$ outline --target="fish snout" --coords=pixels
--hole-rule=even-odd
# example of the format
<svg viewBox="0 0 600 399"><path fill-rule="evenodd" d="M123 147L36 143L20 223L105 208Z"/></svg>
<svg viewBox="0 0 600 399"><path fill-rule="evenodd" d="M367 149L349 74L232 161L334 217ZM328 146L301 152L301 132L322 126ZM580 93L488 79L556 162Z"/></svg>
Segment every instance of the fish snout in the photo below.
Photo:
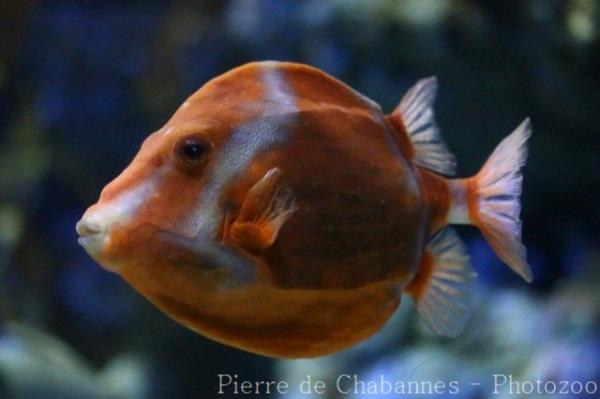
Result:
<svg viewBox="0 0 600 399"><path fill-rule="evenodd" d="M79 236L78 243L92 256L99 254L105 246L108 237L106 225L85 214L77 223L75 228Z"/></svg>
<svg viewBox="0 0 600 399"><path fill-rule="evenodd" d="M76 229L77 233L81 238L95 235L100 234L105 230L99 224L89 220L84 217L76 223Z"/></svg>

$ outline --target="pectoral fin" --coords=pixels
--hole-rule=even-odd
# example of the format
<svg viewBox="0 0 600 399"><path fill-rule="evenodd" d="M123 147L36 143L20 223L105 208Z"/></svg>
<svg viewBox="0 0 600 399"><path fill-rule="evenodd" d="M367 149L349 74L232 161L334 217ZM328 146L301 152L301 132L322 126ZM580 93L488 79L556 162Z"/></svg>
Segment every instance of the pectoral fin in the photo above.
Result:
<svg viewBox="0 0 600 399"><path fill-rule="evenodd" d="M278 168L273 168L266 173L248 192L238 215L233 221L226 221L225 240L237 245L252 253L260 252L271 246L275 240L281 228L297 208L295 204L295 197L291 189L281 186L282 174Z"/></svg>

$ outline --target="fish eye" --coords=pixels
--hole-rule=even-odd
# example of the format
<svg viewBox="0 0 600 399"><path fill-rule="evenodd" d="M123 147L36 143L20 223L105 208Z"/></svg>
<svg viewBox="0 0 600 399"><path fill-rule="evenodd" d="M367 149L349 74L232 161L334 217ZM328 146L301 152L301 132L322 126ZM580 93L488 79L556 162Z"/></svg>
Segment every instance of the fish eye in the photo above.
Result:
<svg viewBox="0 0 600 399"><path fill-rule="evenodd" d="M202 139L198 137L187 137L179 142L176 147L176 154L179 159L187 164L192 165L198 164L199 162L203 161L209 149L209 145Z"/></svg>

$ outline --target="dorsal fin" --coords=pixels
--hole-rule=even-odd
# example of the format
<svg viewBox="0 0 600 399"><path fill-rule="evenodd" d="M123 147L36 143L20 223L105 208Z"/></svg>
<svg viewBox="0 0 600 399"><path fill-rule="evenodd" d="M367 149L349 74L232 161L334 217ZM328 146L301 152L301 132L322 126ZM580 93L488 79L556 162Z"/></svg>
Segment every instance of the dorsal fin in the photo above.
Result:
<svg viewBox="0 0 600 399"><path fill-rule="evenodd" d="M456 161L454 156L448 149L442 138L438 127L436 123L433 108L438 86L436 76L419 80L406 94L391 115L400 119L408 134L414 149L414 161L417 165L448 176L455 175Z"/></svg>

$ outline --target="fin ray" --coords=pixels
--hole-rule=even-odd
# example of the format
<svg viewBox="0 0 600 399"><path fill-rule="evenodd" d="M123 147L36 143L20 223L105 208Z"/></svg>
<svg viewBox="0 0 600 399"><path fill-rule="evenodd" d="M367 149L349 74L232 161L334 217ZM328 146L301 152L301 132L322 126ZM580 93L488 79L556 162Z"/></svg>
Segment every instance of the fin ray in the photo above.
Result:
<svg viewBox="0 0 600 399"><path fill-rule="evenodd" d="M400 118L408 134L415 153L414 162L418 165L439 173L450 176L455 175L456 161L443 140L436 122L433 107L435 100L438 86L436 77L430 77L419 81L406 93L392 115Z"/></svg>
<svg viewBox="0 0 600 399"><path fill-rule="evenodd" d="M474 207L477 211L473 221L478 227L498 257L527 282L531 282L532 278L531 270L526 260L526 247L521 243L522 229L522 223L520 219L521 204L522 178L521 169L524 165L527 157L527 148L526 143L531 134L531 121L527 118L507 137L500 143L475 177L476 203Z"/></svg>
<svg viewBox="0 0 600 399"><path fill-rule="evenodd" d="M282 172L277 168L272 168L248 192L237 218L229 223L225 230L224 238L233 242L250 252L254 253L259 252L271 246L277 237L281 228L297 209L295 195L290 189L281 187Z"/></svg>
<svg viewBox="0 0 600 399"><path fill-rule="evenodd" d="M456 232L452 228L447 228L435 235L428 245L424 257L424 264L422 264L418 274L405 290L414 299L419 313L427 325L436 333L446 336L456 336L462 332L471 314L471 300L472 285L476 275L472 270L466 250Z"/></svg>

